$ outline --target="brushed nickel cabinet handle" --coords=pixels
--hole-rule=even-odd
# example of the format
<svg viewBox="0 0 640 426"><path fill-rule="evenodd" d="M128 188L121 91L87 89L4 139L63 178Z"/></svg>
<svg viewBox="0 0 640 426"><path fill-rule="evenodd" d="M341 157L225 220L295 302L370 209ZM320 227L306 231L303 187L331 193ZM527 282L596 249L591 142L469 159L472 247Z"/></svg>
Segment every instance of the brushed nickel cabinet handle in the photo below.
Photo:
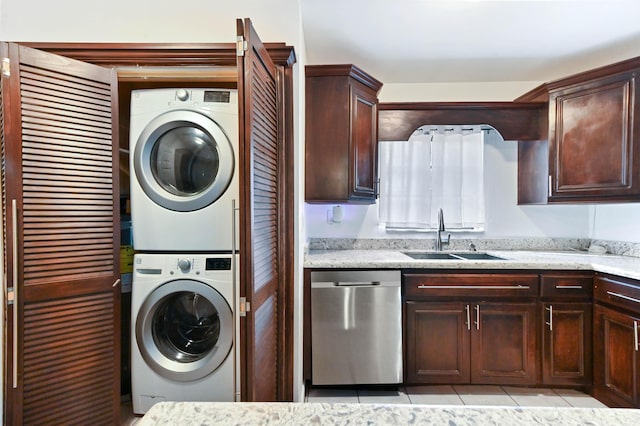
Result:
<svg viewBox="0 0 640 426"><path fill-rule="evenodd" d="M233 316L232 327L232 338L233 358L232 363L233 367L232 372L233 383L232 387L233 393L233 400L237 402L241 400L240 392L237 386L238 366L237 354L240 353L236 345L238 344L236 336L237 330L236 315L240 315L240 310L237 304L237 284L236 273L238 266L236 260L236 238L237 228L236 213L240 212L236 205L236 200L232 199L231 212L232 218L231 222L232 226L231 232L232 236L231 246L232 248L231 254L232 286L232 302L233 310L237 314Z"/></svg>
<svg viewBox="0 0 640 426"><path fill-rule="evenodd" d="M523 290L527 290L531 287L520 285L493 286L473 285L468 286L450 285L438 285L434 286L426 285L418 285L417 288L420 289L482 289L490 289L501 290L508 289Z"/></svg>
<svg viewBox="0 0 640 426"><path fill-rule="evenodd" d="M638 321L634 321L634 344L636 353L639 349L639 345L638 326Z"/></svg>
<svg viewBox="0 0 640 426"><path fill-rule="evenodd" d="M480 318L480 309L479 305L477 305L475 306L476 314L476 319L475 323L476 327L476 330L479 330Z"/></svg>
<svg viewBox="0 0 640 426"><path fill-rule="evenodd" d="M549 326L549 330L552 331L553 331L553 308L551 304L549 307L545 309L549 311L549 322L547 322L545 323Z"/></svg>
<svg viewBox="0 0 640 426"><path fill-rule="evenodd" d="M555 288L558 289L581 289L584 287L577 285L556 285Z"/></svg>
<svg viewBox="0 0 640 426"><path fill-rule="evenodd" d="M466 317L467 329L470 330L471 328L471 323L470 325L471 320L470 319L470 307L468 303L465 308L466 312Z"/></svg>
<svg viewBox="0 0 640 426"><path fill-rule="evenodd" d="M638 299L628 296L621 294L615 292L607 291L607 294L611 296L620 298L626 300L631 301L636 303L640 303L640 299Z"/></svg>
<svg viewBox="0 0 640 426"><path fill-rule="evenodd" d="M19 293L18 284L18 237L17 233L18 229L17 214L17 200L13 199L11 207L12 211L12 270L13 274L12 278L13 292L13 314L12 335L13 333L12 346L13 363L12 374L12 385L15 390L18 386L18 323L18 317L19 301L18 297Z"/></svg>

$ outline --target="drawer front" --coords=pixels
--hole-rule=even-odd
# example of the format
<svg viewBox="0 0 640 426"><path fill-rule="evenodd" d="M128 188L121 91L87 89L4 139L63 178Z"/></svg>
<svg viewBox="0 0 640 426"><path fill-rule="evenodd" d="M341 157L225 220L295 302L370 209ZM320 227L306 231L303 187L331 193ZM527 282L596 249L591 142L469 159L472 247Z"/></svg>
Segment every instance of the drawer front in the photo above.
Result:
<svg viewBox="0 0 640 426"><path fill-rule="evenodd" d="M420 274L404 273L403 278L405 293L408 298L415 297L523 297L537 297L539 288L537 275L533 274Z"/></svg>
<svg viewBox="0 0 640 426"><path fill-rule="evenodd" d="M543 275L541 278L541 297L546 298L581 299L585 300L591 298L593 290L593 276L589 275L579 275Z"/></svg>
<svg viewBox="0 0 640 426"><path fill-rule="evenodd" d="M640 313L640 282L632 280L622 280L612 277L596 276L594 280L594 299L598 302L603 302L624 308Z"/></svg>

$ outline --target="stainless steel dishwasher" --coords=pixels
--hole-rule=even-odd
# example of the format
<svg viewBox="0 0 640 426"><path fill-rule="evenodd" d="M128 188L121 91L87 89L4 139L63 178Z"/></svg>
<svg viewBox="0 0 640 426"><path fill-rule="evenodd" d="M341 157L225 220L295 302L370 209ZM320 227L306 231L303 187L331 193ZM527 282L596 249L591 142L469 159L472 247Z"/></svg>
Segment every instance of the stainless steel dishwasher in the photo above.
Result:
<svg viewBox="0 0 640 426"><path fill-rule="evenodd" d="M311 323L312 345L312 385L377 384L396 384L402 382L402 312L400 287L401 279L400 271L382 270L384 271L316 271L311 273Z"/></svg>

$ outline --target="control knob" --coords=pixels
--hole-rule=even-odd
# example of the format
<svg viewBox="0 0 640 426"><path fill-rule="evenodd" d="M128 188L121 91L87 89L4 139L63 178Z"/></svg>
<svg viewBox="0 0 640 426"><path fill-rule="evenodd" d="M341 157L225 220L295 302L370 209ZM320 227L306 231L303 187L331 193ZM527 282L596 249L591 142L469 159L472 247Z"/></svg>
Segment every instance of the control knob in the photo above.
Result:
<svg viewBox="0 0 640 426"><path fill-rule="evenodd" d="M187 272L190 270L191 266L191 262L189 259L183 258L181 259L179 259L178 264L179 269L183 272Z"/></svg>
<svg viewBox="0 0 640 426"><path fill-rule="evenodd" d="M178 100L183 101L185 101L189 99L189 94L187 90L183 89L178 89L176 92L176 96Z"/></svg>

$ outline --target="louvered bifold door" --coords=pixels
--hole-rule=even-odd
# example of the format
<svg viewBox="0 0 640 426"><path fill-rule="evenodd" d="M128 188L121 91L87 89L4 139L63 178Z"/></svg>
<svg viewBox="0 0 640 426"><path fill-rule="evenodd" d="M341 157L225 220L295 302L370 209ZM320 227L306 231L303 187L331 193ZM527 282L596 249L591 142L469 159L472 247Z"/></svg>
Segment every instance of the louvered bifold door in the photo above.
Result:
<svg viewBox="0 0 640 426"><path fill-rule="evenodd" d="M8 72L3 75L4 138L3 142L6 226L7 282L15 285L12 295L15 299L7 312L18 321L7 334L11 351L7 374L7 423L31 425L72 424L113 425L119 422L120 307L119 268L119 230L117 137L117 78L114 70L98 67L14 44L8 44Z"/></svg>
<svg viewBox="0 0 640 426"><path fill-rule="evenodd" d="M281 136L277 73L276 68L247 18L244 23L238 19L238 35L246 41L246 47L239 61L240 97L240 129L241 186L243 193L241 205L242 222L241 233L241 282L244 287L244 294L251 304L244 323L245 339L243 371L244 377L243 397L247 400L258 401L273 401L279 399L278 376L282 367L281 350L278 345L280 332L279 299L280 274L278 258L279 238L279 209L282 204L279 198L281 145Z"/></svg>

